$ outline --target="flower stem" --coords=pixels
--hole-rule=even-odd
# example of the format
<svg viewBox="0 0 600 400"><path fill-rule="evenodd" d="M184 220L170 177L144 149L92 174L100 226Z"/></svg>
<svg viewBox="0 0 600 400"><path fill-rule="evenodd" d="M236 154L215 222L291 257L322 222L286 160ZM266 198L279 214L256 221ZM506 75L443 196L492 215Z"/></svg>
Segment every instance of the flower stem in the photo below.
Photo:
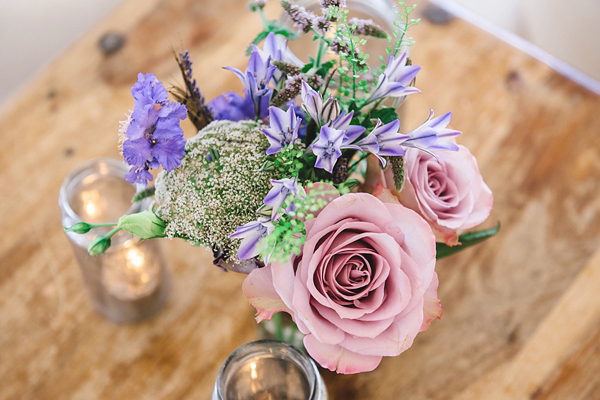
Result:
<svg viewBox="0 0 600 400"><path fill-rule="evenodd" d="M361 162L368 157L370 153L366 152L362 154L359 159L352 163L348 168L348 174L349 174L354 171L354 170L360 163Z"/></svg>
<svg viewBox="0 0 600 400"><path fill-rule="evenodd" d="M272 319L275 327L275 340L278 340L283 341L284 339L282 321L282 314L283 313L279 312L274 314Z"/></svg>
<svg viewBox="0 0 600 400"><path fill-rule="evenodd" d="M322 61L326 47L326 43L321 36L320 38L319 36L319 45L316 57L315 63L317 68L321 66L322 62Z"/></svg>
<svg viewBox="0 0 600 400"><path fill-rule="evenodd" d="M121 228L120 227L116 227L105 235L103 236L108 239L115 235L115 234L121 230Z"/></svg>
<svg viewBox="0 0 600 400"><path fill-rule="evenodd" d="M266 17L262 8L258 8L258 12L260 16L265 28L268 28L269 26L269 22Z"/></svg>

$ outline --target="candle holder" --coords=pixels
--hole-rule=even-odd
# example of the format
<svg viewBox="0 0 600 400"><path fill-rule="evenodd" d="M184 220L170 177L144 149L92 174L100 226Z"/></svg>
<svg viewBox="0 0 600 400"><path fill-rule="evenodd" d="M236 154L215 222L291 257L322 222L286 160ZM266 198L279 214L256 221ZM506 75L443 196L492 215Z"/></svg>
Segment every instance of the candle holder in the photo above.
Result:
<svg viewBox="0 0 600 400"><path fill-rule="evenodd" d="M313 360L294 347L284 342L269 340L260 340L243 345L237 349L229 356L221 367L213 391L211 400L235 400L239 399L250 400L274 399L281 400L327 400L328 396L325 385Z"/></svg>
<svg viewBox="0 0 600 400"><path fill-rule="evenodd" d="M88 254L87 248L97 235L107 234L111 227L95 229L85 234L70 232L65 233L69 239L91 302L96 311L108 319L116 323L134 323L153 315L165 305L170 286L170 277L156 240L140 241L125 231L120 231L111 238L112 245L105 253L94 256ZM128 170L126 164L114 159L95 159L80 165L66 177L60 189L59 202L62 224L67 227L81 221L97 224L115 222L122 215L136 213L148 208L150 203L149 199L132 204L132 198L141 185L133 185L125 181L124 176Z"/></svg>

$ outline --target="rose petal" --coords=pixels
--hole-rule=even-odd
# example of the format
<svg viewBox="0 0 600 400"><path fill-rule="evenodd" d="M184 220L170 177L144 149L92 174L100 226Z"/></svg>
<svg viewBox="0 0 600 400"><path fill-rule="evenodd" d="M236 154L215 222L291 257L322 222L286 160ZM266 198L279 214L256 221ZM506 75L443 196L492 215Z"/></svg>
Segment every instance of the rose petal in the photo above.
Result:
<svg viewBox="0 0 600 400"><path fill-rule="evenodd" d="M246 278L242 285L242 290L248 301L257 310L256 321L260 322L264 320L269 320L277 312L284 311L293 314L291 310L286 306L273 286L273 282L271 272L271 265L253 270Z"/></svg>
<svg viewBox="0 0 600 400"><path fill-rule="evenodd" d="M310 356L318 362L323 367L342 374L351 374L363 372L368 372L373 370L378 366L381 361L382 357L378 356L371 356L358 354L348 350L338 345L329 345L321 343L312 335L306 335L303 341L305 347Z"/></svg>
<svg viewBox="0 0 600 400"><path fill-rule="evenodd" d="M397 356L411 346L423 323L423 297L415 297L412 298L413 306L409 309L405 309L386 330L374 338L368 338L349 335L339 344L349 350L361 354L377 356Z"/></svg>
<svg viewBox="0 0 600 400"><path fill-rule="evenodd" d="M423 331L427 330L432 320L437 318L441 319L442 313L442 308L441 303L438 297L437 291L439 283L437 273L434 273L433 278L430 285L426 291L424 297L424 309L423 307L424 316L422 325L419 331Z"/></svg>

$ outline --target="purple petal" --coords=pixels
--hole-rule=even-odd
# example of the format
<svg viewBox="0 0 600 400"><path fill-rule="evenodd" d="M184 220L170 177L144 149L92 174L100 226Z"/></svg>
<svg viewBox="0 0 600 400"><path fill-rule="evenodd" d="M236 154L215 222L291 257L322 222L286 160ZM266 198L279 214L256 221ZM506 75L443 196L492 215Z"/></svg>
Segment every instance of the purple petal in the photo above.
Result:
<svg viewBox="0 0 600 400"><path fill-rule="evenodd" d="M277 132L281 132L286 131L289 127L287 123L288 117L287 113L281 109L277 107L271 106L269 109L270 121L271 127Z"/></svg>
<svg viewBox="0 0 600 400"><path fill-rule="evenodd" d="M185 155L185 139L182 137L173 137L165 140L159 140L152 149L153 153L156 158L166 171L170 171L176 168L180 165L182 159Z"/></svg>
<svg viewBox="0 0 600 400"><path fill-rule="evenodd" d="M430 120L427 125L433 128L443 129L444 128L448 125L450 121L452 116L452 112L448 112L444 114Z"/></svg>
<svg viewBox="0 0 600 400"><path fill-rule="evenodd" d="M223 69L233 72L241 80L245 87L246 85L246 78L244 73L240 70L236 68L225 66L227 67L223 67Z"/></svg>
<svg viewBox="0 0 600 400"><path fill-rule="evenodd" d="M123 153L125 161L130 165L133 165L139 167L144 167L147 160L152 159L152 150L150 141L144 138L132 140L131 139L127 140L123 143Z"/></svg>

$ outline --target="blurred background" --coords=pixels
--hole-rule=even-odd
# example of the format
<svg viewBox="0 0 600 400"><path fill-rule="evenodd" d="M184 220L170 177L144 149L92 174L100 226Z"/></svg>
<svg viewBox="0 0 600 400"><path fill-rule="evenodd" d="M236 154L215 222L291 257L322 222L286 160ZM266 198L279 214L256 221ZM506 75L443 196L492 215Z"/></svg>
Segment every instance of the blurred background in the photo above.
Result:
<svg viewBox="0 0 600 400"><path fill-rule="evenodd" d="M542 50L530 48L528 50L579 81L587 86L597 86L600 79L600 0L571 0L567 2L558 0L437 0L436 4L454 11L509 41L515 43L515 38L521 38ZM0 105L33 75L49 63L86 31L119 4L123 0L0 0ZM419 1L419 5L423 10L424 1Z"/></svg>

